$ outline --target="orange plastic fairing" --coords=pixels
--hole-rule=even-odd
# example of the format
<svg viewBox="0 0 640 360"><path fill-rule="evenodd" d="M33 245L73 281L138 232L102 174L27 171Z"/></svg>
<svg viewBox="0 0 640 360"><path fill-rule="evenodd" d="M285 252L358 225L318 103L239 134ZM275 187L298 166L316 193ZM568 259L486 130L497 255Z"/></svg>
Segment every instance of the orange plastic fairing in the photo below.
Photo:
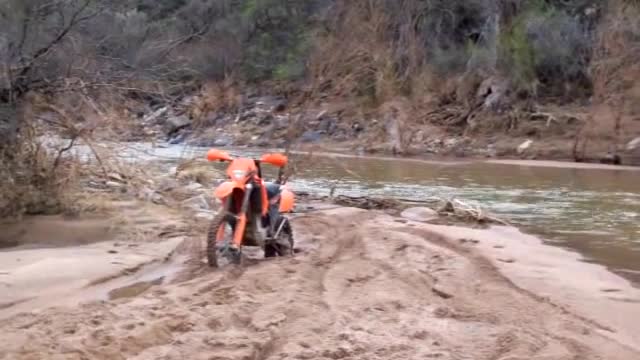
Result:
<svg viewBox="0 0 640 360"><path fill-rule="evenodd" d="M254 160L246 158L235 158L229 165L226 172L228 177L237 181L242 180L236 176L237 173L244 171L245 181L258 170Z"/></svg>
<svg viewBox="0 0 640 360"><path fill-rule="evenodd" d="M218 199L224 199L230 195L233 191L233 190L237 188L242 189L245 187L242 183L234 181L226 181L221 184L215 189L214 194Z"/></svg>
<svg viewBox="0 0 640 360"><path fill-rule="evenodd" d="M231 161L234 159L226 152L215 149L210 149L207 153L207 159L212 162L215 161Z"/></svg>
<svg viewBox="0 0 640 360"><path fill-rule="evenodd" d="M286 155L279 153L272 153L268 154L265 154L261 157L260 161L264 163L270 164L277 167L284 167L288 162L288 158Z"/></svg>
<svg viewBox="0 0 640 360"><path fill-rule="evenodd" d="M295 205L295 201L293 192L287 189L283 189L281 193L281 197L280 202L279 211L283 213L287 213L293 211L294 205Z"/></svg>

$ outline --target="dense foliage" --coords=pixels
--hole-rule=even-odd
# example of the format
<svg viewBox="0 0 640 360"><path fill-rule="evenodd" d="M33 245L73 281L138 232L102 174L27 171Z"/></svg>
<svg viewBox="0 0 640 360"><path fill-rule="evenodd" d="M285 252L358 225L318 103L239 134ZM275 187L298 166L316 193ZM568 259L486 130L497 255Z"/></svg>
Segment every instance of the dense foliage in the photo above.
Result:
<svg viewBox="0 0 640 360"><path fill-rule="evenodd" d="M2 75L3 98L6 102L8 81L18 90L33 81L71 75L98 77L112 82L132 77L176 81L199 79L219 79L230 74L249 81L304 79L311 55L319 55L314 50L332 34L348 41L350 27L358 27L357 21L369 21L372 29L383 21L383 38L394 50L394 68L400 74L410 65L409 52L419 52L424 56L419 60L439 73L467 71L473 65L504 71L523 87L538 84L555 94L561 95L566 81L580 81L588 87L587 74L595 25L602 9L600 1L519 0L401 0L161 0L112 1L98 0L9 0L0 5L0 62L12 73ZM356 19L348 8L355 9L363 15ZM409 39L417 39L418 43L409 43ZM376 11L383 15L375 18Z"/></svg>

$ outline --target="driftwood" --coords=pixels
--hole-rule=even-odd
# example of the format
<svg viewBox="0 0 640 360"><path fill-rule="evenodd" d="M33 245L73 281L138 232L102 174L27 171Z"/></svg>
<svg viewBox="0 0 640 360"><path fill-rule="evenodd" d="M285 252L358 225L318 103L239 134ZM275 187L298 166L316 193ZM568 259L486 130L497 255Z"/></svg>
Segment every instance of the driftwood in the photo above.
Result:
<svg viewBox="0 0 640 360"><path fill-rule="evenodd" d="M441 205L437 210L438 213L443 216L453 216L460 220L467 221L474 221L480 223L488 223L504 225L511 225L506 221L498 218L478 206L473 206L456 199L444 200Z"/></svg>
<svg viewBox="0 0 640 360"><path fill-rule="evenodd" d="M362 196L348 196L344 195L332 196L320 196L307 193L297 193L299 197L306 200L320 201L329 202L340 206L353 207L369 210L395 210L400 211L410 207L415 207L420 206L430 208L434 210L442 217L453 218L458 221L468 223L510 225L509 222L499 218L483 209L479 206L473 206L457 199L446 200L437 198L422 200L395 198L382 198Z"/></svg>
<svg viewBox="0 0 640 360"><path fill-rule="evenodd" d="M401 202L395 199L387 198L375 198L363 196L355 197L340 195L333 198L332 202L338 205L351 207L355 207L370 210L375 210L398 209L402 208L403 206Z"/></svg>

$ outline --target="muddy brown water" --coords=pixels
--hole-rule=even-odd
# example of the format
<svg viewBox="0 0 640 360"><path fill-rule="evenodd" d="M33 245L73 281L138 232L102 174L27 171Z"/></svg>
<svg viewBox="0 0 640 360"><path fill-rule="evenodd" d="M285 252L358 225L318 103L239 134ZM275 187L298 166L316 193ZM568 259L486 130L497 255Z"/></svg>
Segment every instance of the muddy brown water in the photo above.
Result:
<svg viewBox="0 0 640 360"><path fill-rule="evenodd" d="M336 193L418 199L427 199L435 197L456 198L480 205L505 218L527 231L540 236L551 244L567 247L584 255L586 261L599 263L640 283L640 172L597 169L577 169L521 166L473 162L469 163L445 164L365 159L342 158L337 161L319 157L293 181L294 187L311 191L326 192L329 183L336 188Z"/></svg>
<svg viewBox="0 0 640 360"><path fill-rule="evenodd" d="M315 156L309 159L301 155L297 173L290 183L295 190L328 195L332 187L336 194L377 196L415 199L456 198L479 205L507 219L525 231L539 236L550 244L564 247L581 253L586 261L600 264L640 284L640 171L627 169L585 168L572 168L572 164L551 164L554 166L540 166L492 163L477 161L443 162L377 158ZM155 148L147 144L126 145L122 155L138 161L161 160L171 166L181 159L204 158L207 149L175 145ZM258 156L262 150L231 149L236 155ZM222 170L225 164L212 164Z"/></svg>

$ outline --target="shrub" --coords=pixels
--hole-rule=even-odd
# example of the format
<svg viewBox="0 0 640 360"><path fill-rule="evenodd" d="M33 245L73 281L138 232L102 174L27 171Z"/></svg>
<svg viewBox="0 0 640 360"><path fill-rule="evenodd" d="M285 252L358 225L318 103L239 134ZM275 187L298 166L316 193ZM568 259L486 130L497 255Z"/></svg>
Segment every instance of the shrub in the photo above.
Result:
<svg viewBox="0 0 640 360"><path fill-rule="evenodd" d="M563 95L564 84L571 81L580 81L584 84L587 74L591 50L592 36L579 19L562 11L550 9L542 13L534 14L526 20L526 32L533 54L533 63L537 77L544 87L545 91L555 95ZM589 93L589 89L585 89L585 93Z"/></svg>

